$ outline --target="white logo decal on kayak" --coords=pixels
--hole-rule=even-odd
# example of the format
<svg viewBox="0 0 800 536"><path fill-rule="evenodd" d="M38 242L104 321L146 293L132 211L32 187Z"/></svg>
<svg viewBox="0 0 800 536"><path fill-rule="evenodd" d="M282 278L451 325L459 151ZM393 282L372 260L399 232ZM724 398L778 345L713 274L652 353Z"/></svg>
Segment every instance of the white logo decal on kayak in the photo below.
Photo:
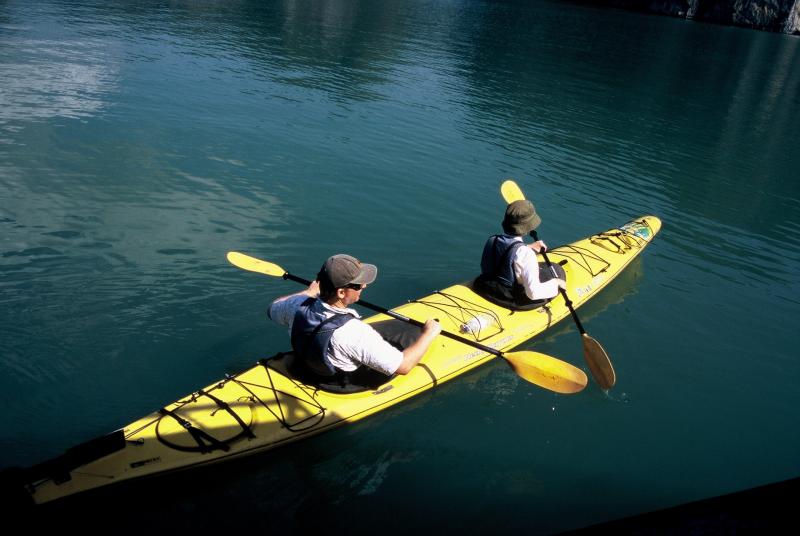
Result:
<svg viewBox="0 0 800 536"><path fill-rule="evenodd" d="M479 349L465 355L457 356L451 359L446 362L447 366L460 361L470 361L479 356L484 357L487 352ZM496 349L505 345L513 339L512 334L486 346Z"/></svg>
<svg viewBox="0 0 800 536"><path fill-rule="evenodd" d="M591 293L597 285L599 285L604 279L604 274L599 274L593 278L589 284L583 287L576 287L576 295L580 298Z"/></svg>

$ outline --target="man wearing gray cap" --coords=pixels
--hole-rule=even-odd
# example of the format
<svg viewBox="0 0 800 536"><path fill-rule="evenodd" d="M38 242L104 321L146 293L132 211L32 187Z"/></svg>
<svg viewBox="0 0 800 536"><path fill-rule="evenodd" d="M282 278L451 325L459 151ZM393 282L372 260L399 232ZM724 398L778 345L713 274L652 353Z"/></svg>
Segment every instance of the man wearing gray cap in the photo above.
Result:
<svg viewBox="0 0 800 536"><path fill-rule="evenodd" d="M361 320L359 314L349 306L357 302L363 290L376 279L377 269L375 265L362 263L350 255L338 254L326 260L313 283L305 291L275 299L268 309L268 316L274 321L289 328L295 357L293 368L302 379L329 386L339 386L344 389L351 385L370 387L383 383L396 374L408 374L421 359L441 329L435 320L429 319L420 332L413 325L391 338L404 348L402 350L387 342L375 328ZM409 338L409 328L414 335Z"/></svg>
<svg viewBox="0 0 800 536"><path fill-rule="evenodd" d="M558 276L554 276L550 268L544 263L539 263L535 254L547 248L543 241L539 241L526 245L522 237L540 226L541 220L530 200L518 200L508 204L502 225L505 234L493 235L486 241L481 261L481 275L474 282L475 291L490 301L512 309L524 310L539 307L558 295L559 287L566 288L565 273L561 265L553 264Z"/></svg>

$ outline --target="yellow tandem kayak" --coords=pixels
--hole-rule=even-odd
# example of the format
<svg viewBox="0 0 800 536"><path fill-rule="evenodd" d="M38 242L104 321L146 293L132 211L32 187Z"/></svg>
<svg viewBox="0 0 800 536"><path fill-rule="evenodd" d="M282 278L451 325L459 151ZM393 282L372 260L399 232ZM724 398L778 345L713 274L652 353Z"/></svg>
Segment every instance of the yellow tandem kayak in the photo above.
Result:
<svg viewBox="0 0 800 536"><path fill-rule="evenodd" d="M261 360L252 367L202 388L108 435L70 449L60 457L21 471L17 480L35 503L43 503L117 482L203 465L261 452L368 417L496 358L496 354L442 335L436 339L418 366L405 376L398 376L375 390L349 394L326 392L292 378L287 372L284 354ZM391 310L416 321L437 317L444 331L457 334L489 348L504 352L536 336L571 314L562 296L532 311L511 311L483 299L472 290L471 281L451 286ZM576 309L603 289L644 249L662 227L656 216L644 216L609 230L549 251L550 261L561 263L567 275L567 294ZM369 323L390 318L382 313L366 319Z"/></svg>

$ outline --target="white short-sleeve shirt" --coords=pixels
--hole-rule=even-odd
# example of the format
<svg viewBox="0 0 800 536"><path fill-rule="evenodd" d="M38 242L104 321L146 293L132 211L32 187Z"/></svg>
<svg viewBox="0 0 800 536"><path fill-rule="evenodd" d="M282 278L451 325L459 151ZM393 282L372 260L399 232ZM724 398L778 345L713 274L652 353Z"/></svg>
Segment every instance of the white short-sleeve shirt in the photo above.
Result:
<svg viewBox="0 0 800 536"><path fill-rule="evenodd" d="M388 375L393 375L403 360L402 352L384 340L377 331L360 319L360 315L354 309L333 307L318 298L311 306L327 318L340 313L351 314L354 318L335 330L332 336L327 356L333 366L340 370L347 372L356 370L361 364ZM295 315L299 307L309 297L303 293L272 302L268 310L268 316L277 323L287 327L290 335Z"/></svg>
<svg viewBox="0 0 800 536"><path fill-rule="evenodd" d="M555 297L559 292L558 282L554 279L543 282L540 281L539 274L539 266L536 254L532 249L523 244L523 246L516 249L513 263L515 275L517 280L523 287L528 298L532 300L541 300ZM523 238L518 236L514 239L523 242Z"/></svg>

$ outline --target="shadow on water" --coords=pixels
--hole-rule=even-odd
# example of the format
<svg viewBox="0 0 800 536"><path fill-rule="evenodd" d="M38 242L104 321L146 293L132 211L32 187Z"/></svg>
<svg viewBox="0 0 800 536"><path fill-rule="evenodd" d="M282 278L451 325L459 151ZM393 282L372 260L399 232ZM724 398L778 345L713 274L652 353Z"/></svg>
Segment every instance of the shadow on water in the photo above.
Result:
<svg viewBox="0 0 800 536"><path fill-rule="evenodd" d="M373 417L357 426L347 426L263 453L218 464L133 480L94 490L18 512L28 527L41 529L66 528L100 529L113 519L116 533L137 534L144 530L197 529L241 527L244 519L249 529L267 529L300 534L323 527L346 529L351 518L336 514L341 510L359 509L382 483L390 466L403 463L404 457L421 455L397 445L387 446L369 439L384 422L404 413L420 411L433 397L429 391L391 410L391 414ZM215 436L233 435L237 430L225 431L216 430ZM381 500L375 506L381 510L385 508Z"/></svg>
<svg viewBox="0 0 800 536"><path fill-rule="evenodd" d="M218 465L199 468L127 482L46 504L30 514L34 521L39 520L43 528L84 526L88 529L103 528L105 520L92 516L92 512L102 512L105 519L129 520L116 527L124 534L134 534L147 529L151 530L221 528L241 525L245 516L247 525L254 529L278 529L294 531L302 515L298 514L303 504L326 494L327 490L309 482L311 467L332 457L317 438L294 445L288 445L267 453Z"/></svg>

